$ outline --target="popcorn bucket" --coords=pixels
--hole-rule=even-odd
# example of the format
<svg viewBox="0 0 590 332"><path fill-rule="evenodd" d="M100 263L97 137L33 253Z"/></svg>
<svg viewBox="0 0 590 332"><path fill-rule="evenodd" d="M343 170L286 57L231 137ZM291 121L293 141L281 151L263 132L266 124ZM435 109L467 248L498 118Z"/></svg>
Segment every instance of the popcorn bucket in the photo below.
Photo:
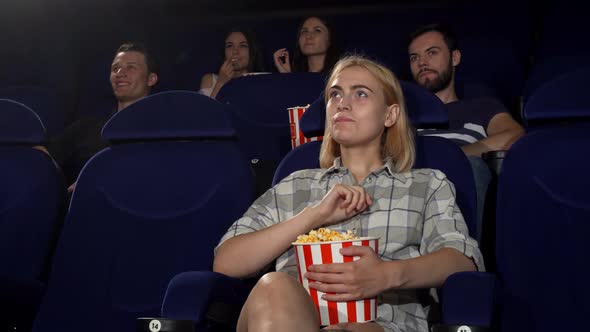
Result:
<svg viewBox="0 0 590 332"><path fill-rule="evenodd" d="M351 262L360 258L354 257L344 256L340 254L340 249L351 246L369 246L377 253L378 243L378 238L372 237L364 237L356 240L333 241L327 242L303 243L293 243L295 249L298 265L299 280L310 295L318 311L321 326L331 325L345 322L356 323L367 322L375 320L376 316L376 298L364 299L354 301L340 302L327 301L320 298L324 293L315 289L309 288L309 280L303 276L307 271L308 266L316 264L323 264Z"/></svg>
<svg viewBox="0 0 590 332"><path fill-rule="evenodd" d="M291 141L292 149L302 144L313 141L322 140L323 136L309 138L305 137L303 133L300 129L299 121L304 113L310 105L304 106L306 107L299 106L288 108L289 114L289 118L291 137Z"/></svg>

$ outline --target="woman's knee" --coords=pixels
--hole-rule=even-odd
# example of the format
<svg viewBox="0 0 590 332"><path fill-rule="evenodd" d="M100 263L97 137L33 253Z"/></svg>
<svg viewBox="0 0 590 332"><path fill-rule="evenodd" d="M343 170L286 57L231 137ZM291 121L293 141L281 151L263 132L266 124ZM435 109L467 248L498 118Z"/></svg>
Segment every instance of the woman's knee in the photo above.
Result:
<svg viewBox="0 0 590 332"><path fill-rule="evenodd" d="M284 299L285 293L294 292L298 292L305 291L298 281L294 278L283 272L270 272L261 277L255 286L253 291L259 292L271 297L275 295L282 297Z"/></svg>
<svg viewBox="0 0 590 332"><path fill-rule="evenodd" d="M295 319L304 327L306 325L319 327L316 310L310 296L297 279L281 272L273 272L265 275L261 278L251 292L242 313L247 312L248 319L255 319L262 323L264 321L282 323ZM302 328L301 331L308 331L309 329Z"/></svg>
<svg viewBox="0 0 590 332"><path fill-rule="evenodd" d="M269 284L274 283L272 284L283 283L289 285L293 283L299 285L298 281L295 278L284 272L270 272L265 274L259 279L258 284Z"/></svg>

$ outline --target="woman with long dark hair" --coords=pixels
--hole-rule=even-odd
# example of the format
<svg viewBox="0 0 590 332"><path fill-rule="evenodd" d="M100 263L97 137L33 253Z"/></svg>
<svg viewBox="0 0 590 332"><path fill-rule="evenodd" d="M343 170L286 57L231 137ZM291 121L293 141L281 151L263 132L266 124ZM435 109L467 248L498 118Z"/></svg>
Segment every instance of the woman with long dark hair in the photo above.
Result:
<svg viewBox="0 0 590 332"><path fill-rule="evenodd" d="M199 92L214 99L223 85L232 79L251 72L259 72L263 71L262 59L253 32L246 29L235 28L230 30L226 35L224 46L224 60L217 74L213 73L205 74L202 78Z"/></svg>
<svg viewBox="0 0 590 332"><path fill-rule="evenodd" d="M312 16L303 21L298 30L297 44L295 50L292 61L286 48L278 49L274 54L274 60L277 70L282 73L297 72L315 72L328 73L339 58L339 51L333 28L327 20L323 18Z"/></svg>

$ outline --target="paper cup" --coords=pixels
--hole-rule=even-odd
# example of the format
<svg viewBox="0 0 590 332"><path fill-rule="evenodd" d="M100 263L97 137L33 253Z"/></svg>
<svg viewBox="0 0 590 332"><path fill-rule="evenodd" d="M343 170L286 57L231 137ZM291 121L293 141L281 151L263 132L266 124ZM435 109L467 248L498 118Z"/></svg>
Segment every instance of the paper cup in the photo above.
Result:
<svg viewBox="0 0 590 332"><path fill-rule="evenodd" d="M304 277L308 266L316 264L325 264L349 262L359 259L359 257L349 257L340 255L340 249L351 246L369 246L377 253L378 243L378 238L372 237L366 237L355 240L337 241L311 243L293 243L298 263L299 280L310 295L319 313L320 325L324 326L347 322L354 323L368 322L376 319L376 298L364 299L355 301L341 302L325 301L321 297L324 293L309 287L309 280Z"/></svg>
<svg viewBox="0 0 590 332"><path fill-rule="evenodd" d="M313 141L322 140L323 136L309 138L305 137L303 133L300 129L299 121L304 113L310 105L303 107L300 106L288 108L291 138L292 149L302 144Z"/></svg>

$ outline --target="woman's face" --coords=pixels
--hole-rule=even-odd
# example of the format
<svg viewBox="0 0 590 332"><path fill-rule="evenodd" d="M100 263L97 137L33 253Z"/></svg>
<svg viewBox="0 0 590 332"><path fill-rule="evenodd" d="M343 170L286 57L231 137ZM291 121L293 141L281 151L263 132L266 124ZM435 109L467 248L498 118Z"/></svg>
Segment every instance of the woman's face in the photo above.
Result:
<svg viewBox="0 0 590 332"><path fill-rule="evenodd" d="M385 127L391 127L395 122L399 113L399 104L386 105L384 94L380 83L367 69L354 65L343 70L336 76L328 90L328 101L326 106L327 118L327 123L330 129L332 137L340 145L349 147L358 146L370 146L374 144L380 145Z"/></svg>
<svg viewBox="0 0 590 332"><path fill-rule="evenodd" d="M234 66L234 71L246 71L248 66L249 60L249 45L247 40L243 33L239 32L231 32L227 37L225 41L225 59L231 61Z"/></svg>
<svg viewBox="0 0 590 332"><path fill-rule="evenodd" d="M318 55L325 55L330 45L330 37L328 29L320 19L313 17L306 19L299 32L299 46L303 55L307 56Z"/></svg>

